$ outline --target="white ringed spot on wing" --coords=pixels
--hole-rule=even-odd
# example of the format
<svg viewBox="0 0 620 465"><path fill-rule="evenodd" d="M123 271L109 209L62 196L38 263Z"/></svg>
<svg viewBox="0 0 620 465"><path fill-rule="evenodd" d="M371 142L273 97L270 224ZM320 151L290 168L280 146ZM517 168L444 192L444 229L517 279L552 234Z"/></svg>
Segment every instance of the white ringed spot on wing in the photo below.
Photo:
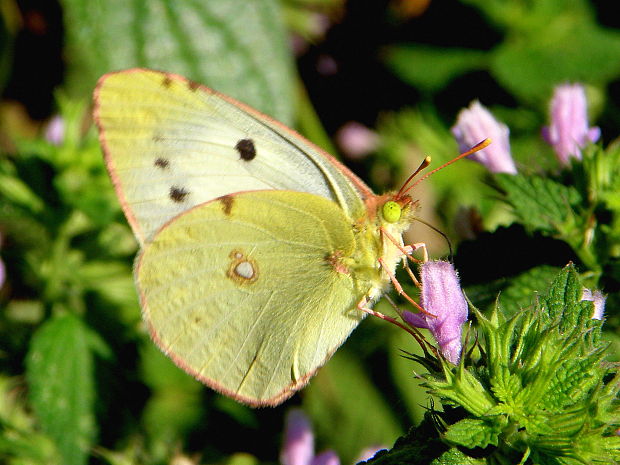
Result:
<svg viewBox="0 0 620 465"><path fill-rule="evenodd" d="M259 271L257 263L254 259L247 257L245 253L239 250L233 250L229 255L231 261L227 271L227 277L234 281L235 283L243 285L255 283L259 276Z"/></svg>

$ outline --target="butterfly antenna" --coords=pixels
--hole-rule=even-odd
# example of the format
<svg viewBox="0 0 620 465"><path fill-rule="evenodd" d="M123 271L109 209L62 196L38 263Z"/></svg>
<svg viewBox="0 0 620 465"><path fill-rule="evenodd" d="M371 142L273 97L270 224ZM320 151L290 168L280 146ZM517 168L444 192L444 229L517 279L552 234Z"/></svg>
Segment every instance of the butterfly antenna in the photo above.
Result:
<svg viewBox="0 0 620 465"><path fill-rule="evenodd" d="M436 227L424 220L418 217L414 217L414 220L419 222L425 225L439 234L445 239L449 248L449 261L453 263L453 250L450 239L449 239L447 235Z"/></svg>
<svg viewBox="0 0 620 465"><path fill-rule="evenodd" d="M426 179L433 174L442 169L448 166L461 159L479 151L485 148L491 144L491 139L487 138L477 144L469 150L459 155L453 159L449 161L427 173L410 186L404 190L404 185L399 192L397 198L404 195L413 188L421 182ZM405 184L405 185L421 170L418 168L414 174L409 178Z"/></svg>
<svg viewBox="0 0 620 465"><path fill-rule="evenodd" d="M395 198L398 199L402 198L402 196L408 189L405 190L406 187L418 173L430 165L431 161L431 156L426 156L417 169L407 179L403 184L401 188L398 192Z"/></svg>

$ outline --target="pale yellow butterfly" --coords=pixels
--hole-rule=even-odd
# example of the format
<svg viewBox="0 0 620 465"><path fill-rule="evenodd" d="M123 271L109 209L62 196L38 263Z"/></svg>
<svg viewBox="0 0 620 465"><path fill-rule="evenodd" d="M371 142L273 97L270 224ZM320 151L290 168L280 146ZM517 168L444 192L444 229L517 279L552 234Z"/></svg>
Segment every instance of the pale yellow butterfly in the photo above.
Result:
<svg viewBox="0 0 620 465"><path fill-rule="evenodd" d="M94 117L100 133L106 164L125 214L141 247L135 266L135 278L143 314L155 343L181 368L219 392L253 406L272 406L280 403L306 384L363 318L377 298L389 288L396 266L404 257L402 234L412 222L415 205L405 191L377 196L346 167L287 127L231 98L177 75L144 69L133 69L103 76L96 87Z"/></svg>

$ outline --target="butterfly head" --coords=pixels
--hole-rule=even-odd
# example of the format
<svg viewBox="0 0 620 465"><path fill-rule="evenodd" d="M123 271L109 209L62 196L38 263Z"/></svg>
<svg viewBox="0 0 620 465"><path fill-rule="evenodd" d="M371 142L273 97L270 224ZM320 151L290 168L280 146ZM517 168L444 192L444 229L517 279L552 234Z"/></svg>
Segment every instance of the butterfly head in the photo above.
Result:
<svg viewBox="0 0 620 465"><path fill-rule="evenodd" d="M382 198L382 202L379 203L381 216L384 222L392 224L401 222L402 221L410 221L411 214L416 210L417 204L409 195L399 196L396 194L391 194Z"/></svg>
<svg viewBox="0 0 620 465"><path fill-rule="evenodd" d="M385 221L389 223L395 223L401 219L402 213L402 208L399 203L393 200L389 200L384 203L382 207L382 215Z"/></svg>
<svg viewBox="0 0 620 465"><path fill-rule="evenodd" d="M412 222L417 208L417 202L412 199L410 195L399 196L395 193L391 193L377 198L376 209L378 220L383 226L395 232L401 232L407 229Z"/></svg>

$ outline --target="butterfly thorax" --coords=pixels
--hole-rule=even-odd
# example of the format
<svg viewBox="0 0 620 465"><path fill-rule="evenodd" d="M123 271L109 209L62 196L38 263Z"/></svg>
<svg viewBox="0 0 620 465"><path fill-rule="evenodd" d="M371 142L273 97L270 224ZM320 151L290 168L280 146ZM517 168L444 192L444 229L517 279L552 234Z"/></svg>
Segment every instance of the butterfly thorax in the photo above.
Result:
<svg viewBox="0 0 620 465"><path fill-rule="evenodd" d="M355 221L353 229L356 245L354 253L349 257L343 257L339 261L354 278L354 282L358 283L358 290L371 301L375 300L390 287L390 274L394 274L396 267L403 259L403 234L411 225L415 213L416 205L410 199L394 201L394 195L387 194L367 200L367 212ZM393 215L394 211L388 207L393 207L400 213L397 217Z"/></svg>

